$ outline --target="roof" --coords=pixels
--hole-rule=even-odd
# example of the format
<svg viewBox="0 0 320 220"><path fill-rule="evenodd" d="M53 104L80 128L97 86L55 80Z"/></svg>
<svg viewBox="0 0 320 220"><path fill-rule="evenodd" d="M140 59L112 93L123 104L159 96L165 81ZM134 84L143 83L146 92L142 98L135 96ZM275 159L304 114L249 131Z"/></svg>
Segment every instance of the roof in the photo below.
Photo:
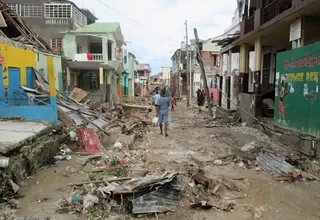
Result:
<svg viewBox="0 0 320 220"><path fill-rule="evenodd" d="M81 9L84 14L85 12L85 14L87 17L88 18L92 20L98 20L98 19L89 9L83 8Z"/></svg>
<svg viewBox="0 0 320 220"><path fill-rule="evenodd" d="M85 33L112 33L116 32L119 27L120 27L120 23L116 22L97 22L77 29L70 32Z"/></svg>
<svg viewBox="0 0 320 220"><path fill-rule="evenodd" d="M0 0L0 8L3 18L1 24L2 22L2 27L0 27L0 36L4 37L16 42L19 42L25 45L32 45L32 46L40 51L45 52L51 54L55 54L55 53L46 42L27 25L25 21L18 16L15 16L13 11L4 3Z"/></svg>

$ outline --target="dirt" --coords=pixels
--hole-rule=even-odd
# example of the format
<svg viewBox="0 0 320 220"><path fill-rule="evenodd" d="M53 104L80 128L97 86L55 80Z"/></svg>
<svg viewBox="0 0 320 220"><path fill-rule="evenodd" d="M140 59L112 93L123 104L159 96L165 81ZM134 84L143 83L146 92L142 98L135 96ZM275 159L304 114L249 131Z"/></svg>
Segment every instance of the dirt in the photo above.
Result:
<svg viewBox="0 0 320 220"><path fill-rule="evenodd" d="M131 163L132 168L151 170L163 170L181 172L180 178L187 182L183 191L180 203L172 213L158 214L158 219L178 220L186 219L201 220L226 219L233 220L260 219L281 220L286 219L295 220L308 219L312 220L320 219L320 187L319 182L300 182L292 183L275 181L274 176L254 168L254 163L251 169L239 166L238 162L228 157L231 153L233 148L240 148L246 144L256 141L264 148L285 153L292 153L282 145L272 142L267 136L255 129L239 126L219 126L211 128L204 128L209 119L206 113L199 114L194 108L186 109L185 103L180 102L176 111L170 113L169 137L160 136L158 128L151 126L150 131L144 138L142 143L133 145L130 151L133 156ZM48 218L60 220L67 219L79 219L78 216L68 214L62 215L56 213L58 201L64 196L68 194L69 190L68 183L81 181L87 178L85 170L82 169L81 162L76 156L70 161L64 161L54 166L42 169L35 178L26 180L26 185L21 187L21 193L25 196L18 201L21 208L16 211L16 215L20 217L33 216L42 219ZM233 186L233 190L222 187L218 192L224 201L233 201L236 205L234 210L228 212L216 209L206 210L194 210L189 207L194 200L194 196L191 192L195 190L197 186L191 185L190 177L186 173L189 169L199 167L203 169L207 177L220 182L226 181ZM132 219L127 215L118 215L111 219ZM143 215L140 219L156 219L156 215ZM214 164L215 159L221 159L223 163L220 167ZM106 141L109 145L109 151L113 142L118 139L113 137L113 141ZM212 203L216 202L215 197L209 196L208 200ZM131 172L130 176L141 175L141 172Z"/></svg>

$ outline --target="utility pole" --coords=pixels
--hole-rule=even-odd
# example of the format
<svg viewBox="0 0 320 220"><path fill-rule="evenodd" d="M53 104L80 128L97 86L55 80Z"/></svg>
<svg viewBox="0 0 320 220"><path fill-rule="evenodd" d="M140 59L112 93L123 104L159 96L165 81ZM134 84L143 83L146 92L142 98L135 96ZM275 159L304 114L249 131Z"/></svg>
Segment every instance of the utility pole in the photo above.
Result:
<svg viewBox="0 0 320 220"><path fill-rule="evenodd" d="M200 67L202 75L204 85L207 96L207 101L209 113L210 116L213 117L212 104L210 98L210 96L207 81L206 77L205 70L202 58L200 52L200 42L198 37L198 33L196 28L194 28L194 32L196 43L196 51L197 57Z"/></svg>
<svg viewBox="0 0 320 220"><path fill-rule="evenodd" d="M191 106L190 105L190 94L189 89L190 91L189 78L189 71L190 67L189 62L189 55L190 57L189 53L188 40L188 34L187 19L185 22L186 39L186 49L187 57L186 61L187 65L187 74L186 72L187 76L187 107Z"/></svg>

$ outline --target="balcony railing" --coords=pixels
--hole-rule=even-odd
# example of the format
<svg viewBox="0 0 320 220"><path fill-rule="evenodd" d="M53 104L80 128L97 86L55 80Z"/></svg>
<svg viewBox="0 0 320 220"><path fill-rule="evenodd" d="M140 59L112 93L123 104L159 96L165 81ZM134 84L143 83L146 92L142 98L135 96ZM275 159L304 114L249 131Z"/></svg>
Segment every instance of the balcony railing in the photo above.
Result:
<svg viewBox="0 0 320 220"><path fill-rule="evenodd" d="M92 54L92 61L99 61L103 62L103 54Z"/></svg>
<svg viewBox="0 0 320 220"><path fill-rule="evenodd" d="M245 22L245 33L243 34L246 34L254 30L254 25L255 15L252 15L252 16L248 18Z"/></svg>
<svg viewBox="0 0 320 220"><path fill-rule="evenodd" d="M284 12L292 7L292 0L277 0L279 1L274 1L264 8L262 14L262 24L263 24L271 20Z"/></svg>

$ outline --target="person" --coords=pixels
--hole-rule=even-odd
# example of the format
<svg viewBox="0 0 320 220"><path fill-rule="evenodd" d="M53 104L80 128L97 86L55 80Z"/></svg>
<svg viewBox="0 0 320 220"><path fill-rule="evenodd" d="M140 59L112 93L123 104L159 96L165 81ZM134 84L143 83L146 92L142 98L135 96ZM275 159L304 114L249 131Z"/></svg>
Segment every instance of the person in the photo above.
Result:
<svg viewBox="0 0 320 220"><path fill-rule="evenodd" d="M156 111L156 117L159 117L160 103L160 97L161 99L159 92L159 90L156 90L156 94L154 98L155 99L155 103L154 103Z"/></svg>
<svg viewBox="0 0 320 220"><path fill-rule="evenodd" d="M163 135L163 124L164 126L164 133L167 138L168 134L168 131L167 133L168 127L168 110L170 103L170 98L166 96L166 93L164 89L161 93L161 97L159 102L160 104L159 118L158 122L160 127L160 135Z"/></svg>
<svg viewBox="0 0 320 220"><path fill-rule="evenodd" d="M198 88L197 95L197 101L199 112L201 112L202 98L202 91L199 89Z"/></svg>
<svg viewBox="0 0 320 220"><path fill-rule="evenodd" d="M170 101L171 105L171 111L174 111L174 107L176 102L175 103L175 98L173 94L172 93Z"/></svg>
<svg viewBox="0 0 320 220"><path fill-rule="evenodd" d="M214 103L214 99L213 94L212 92L210 96L212 103L213 104Z"/></svg>

